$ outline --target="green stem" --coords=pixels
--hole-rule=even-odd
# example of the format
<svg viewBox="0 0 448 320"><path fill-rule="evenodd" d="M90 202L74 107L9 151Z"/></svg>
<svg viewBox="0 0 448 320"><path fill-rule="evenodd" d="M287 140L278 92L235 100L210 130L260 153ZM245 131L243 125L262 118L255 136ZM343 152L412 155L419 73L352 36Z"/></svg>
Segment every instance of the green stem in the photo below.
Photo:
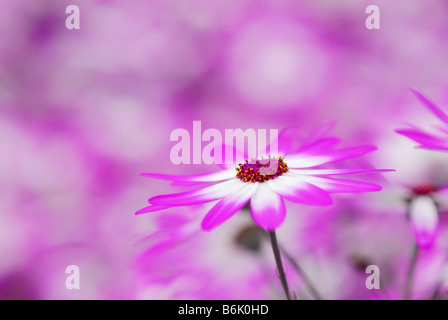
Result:
<svg viewBox="0 0 448 320"><path fill-rule="evenodd" d="M283 266L280 250L278 244L276 235L275 231L268 231L270 238L275 260L277 267L279 277L281 281L282 286L288 300L292 300L291 294L289 288L287 281L285 272Z"/></svg>
<svg viewBox="0 0 448 320"><path fill-rule="evenodd" d="M415 242L413 245L412 255L410 261L408 270L406 278L406 281L404 289L403 298L405 300L409 300L411 297L414 277L417 261L418 260L419 248L418 246Z"/></svg>
<svg viewBox="0 0 448 320"><path fill-rule="evenodd" d="M308 288L312 296L317 300L323 300L322 296L320 294L315 287L310 279L306 274L302 268L294 259L289 253L284 250L284 248L280 247L281 252L282 252L285 257L293 266L300 275L304 281Z"/></svg>

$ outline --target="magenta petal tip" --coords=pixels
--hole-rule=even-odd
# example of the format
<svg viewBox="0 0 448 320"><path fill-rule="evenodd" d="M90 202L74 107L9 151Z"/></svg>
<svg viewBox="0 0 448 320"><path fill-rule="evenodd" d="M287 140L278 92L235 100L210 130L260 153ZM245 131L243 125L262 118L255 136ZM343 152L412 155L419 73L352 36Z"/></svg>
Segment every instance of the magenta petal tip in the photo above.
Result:
<svg viewBox="0 0 448 320"><path fill-rule="evenodd" d="M139 210L135 212L135 215L139 215L152 212L160 211L169 208L169 206L153 205L146 207Z"/></svg>

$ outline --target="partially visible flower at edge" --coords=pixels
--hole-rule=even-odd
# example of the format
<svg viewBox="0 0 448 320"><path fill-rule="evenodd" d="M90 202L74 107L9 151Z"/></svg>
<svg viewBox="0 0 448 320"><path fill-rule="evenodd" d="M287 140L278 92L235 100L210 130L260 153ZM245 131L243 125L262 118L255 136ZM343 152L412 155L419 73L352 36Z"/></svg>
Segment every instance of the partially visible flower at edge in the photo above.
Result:
<svg viewBox="0 0 448 320"><path fill-rule="evenodd" d="M433 150L444 151L448 151L448 114L443 111L443 110L417 90L411 89L413 93L421 103L427 107L437 118L443 122L445 126L436 128L440 133L431 133L424 130L414 125L409 124L410 128L398 129L395 130L396 132L409 138L420 144L419 145L418 148Z"/></svg>
<svg viewBox="0 0 448 320"><path fill-rule="evenodd" d="M417 196L410 201L409 206L409 214L416 244L421 248L430 248L436 240L439 226L439 216L437 208L431 196Z"/></svg>
<svg viewBox="0 0 448 320"><path fill-rule="evenodd" d="M434 243L437 236L439 225L439 215L436 203L434 201L432 194L439 191L447 188L447 186L435 186L430 185L412 189L412 195L409 200L409 204L408 213L410 217L416 243L421 248L430 248ZM411 128L395 129L396 132L409 138L419 144L417 148L439 151L448 151L448 115L438 106L424 95L415 89L411 89L411 91L421 103L429 109L445 126L435 128L440 132L436 133L428 132L414 125L409 125Z"/></svg>
<svg viewBox="0 0 448 320"><path fill-rule="evenodd" d="M382 190L381 186L366 182L333 178L328 176L337 175L344 175L369 172L386 172L395 170L381 169L328 169L321 166L359 157L377 149L370 145L336 149L341 139L333 137L324 137L327 131L324 127L318 129L296 150L290 152L296 133L296 128L290 127L281 131L278 137L278 154L270 155L269 162L273 160L278 162L277 170L274 174L264 175L263 172L269 165L260 164L262 158L249 162L246 156L240 153L239 159L243 160L236 169L234 165L222 165L223 171L200 175L170 175L154 173L142 173L143 176L172 181L179 184L200 185L198 189L190 191L153 197L148 200L151 205L136 212L140 214L158 211L178 206L189 206L219 200L215 206L208 212L202 222L202 229L208 231L213 229L231 217L250 201L251 215L256 224L262 228L272 231L278 228L285 219L286 213L284 199L298 203L309 205L326 206L332 204L331 193L351 193L374 192ZM214 183L208 186L202 186L205 182Z"/></svg>
<svg viewBox="0 0 448 320"><path fill-rule="evenodd" d="M407 198L408 206L407 212L412 228L415 241L418 246L422 249L429 249L435 244L439 232L440 222L439 204L436 195L438 194L443 197L448 189L448 185L436 185L429 184L425 185L422 185L411 188L409 197Z"/></svg>

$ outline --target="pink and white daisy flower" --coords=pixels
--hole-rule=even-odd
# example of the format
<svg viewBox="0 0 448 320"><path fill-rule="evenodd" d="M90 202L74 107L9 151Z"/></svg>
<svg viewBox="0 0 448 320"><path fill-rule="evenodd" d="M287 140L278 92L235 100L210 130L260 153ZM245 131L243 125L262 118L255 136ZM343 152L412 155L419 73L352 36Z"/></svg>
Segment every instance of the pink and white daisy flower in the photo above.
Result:
<svg viewBox="0 0 448 320"><path fill-rule="evenodd" d="M439 227L439 215L437 205L433 195L447 189L445 182L443 185L436 185L430 184L412 188L412 194L409 200L409 206L408 211L414 234L417 245L421 248L428 248L432 246L436 240ZM397 129L396 132L409 138L419 143L418 148L431 150L444 151L448 151L448 114L417 90L411 89L413 93L421 103L429 109L444 125L433 128L438 131L435 133L424 130L414 125L410 125L410 128L401 129ZM437 171L437 177L440 177L440 171Z"/></svg>
<svg viewBox="0 0 448 320"><path fill-rule="evenodd" d="M448 189L448 185L441 185L427 184L411 188L410 193L407 199L408 203L407 213L411 224L415 242L420 249L427 249L431 248L435 245L437 245L439 232L442 227L441 214L445 209L446 205L446 198Z"/></svg>
<svg viewBox="0 0 448 320"><path fill-rule="evenodd" d="M418 148L433 150L444 151L448 151L448 114L421 93L413 89L411 90L420 102L428 108L437 118L443 122L444 126L434 128L439 132L435 133L429 132L418 127L414 125L409 125L411 128L397 129L396 132L409 138L415 141L419 144Z"/></svg>
<svg viewBox="0 0 448 320"><path fill-rule="evenodd" d="M326 206L332 204L331 193L357 193L381 191L381 186L366 182L333 178L332 175L345 175L368 172L383 172L392 170L366 169L329 168L325 165L331 164L344 160L356 158L375 150L376 147L369 145L337 149L340 139L332 137L325 137L326 130L321 128L317 130L302 145L291 152L296 132L295 128L286 128L278 135L278 153L265 159L261 157L251 161L241 152L237 152L238 166L225 164L222 171L200 175L170 175L154 173L144 173L143 176L172 181L176 184L198 185L196 189L180 193L156 196L149 199L150 206L137 211L136 215L163 210L171 207L195 205L208 202L217 201L202 221L202 229L208 231L213 229L231 217L250 201L251 215L256 224L262 228L273 231L279 227L285 219L286 211L284 199L298 203L309 205Z"/></svg>

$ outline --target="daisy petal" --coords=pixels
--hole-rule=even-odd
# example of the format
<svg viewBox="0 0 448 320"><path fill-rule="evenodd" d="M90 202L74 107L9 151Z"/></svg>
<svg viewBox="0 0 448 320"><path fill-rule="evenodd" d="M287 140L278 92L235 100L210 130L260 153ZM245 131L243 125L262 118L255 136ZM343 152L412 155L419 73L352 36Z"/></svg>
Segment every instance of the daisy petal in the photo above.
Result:
<svg viewBox="0 0 448 320"><path fill-rule="evenodd" d="M370 183L359 181L339 179L324 177L308 176L304 176L302 179L324 190L329 193L356 193L371 192L380 191L382 188L378 185Z"/></svg>
<svg viewBox="0 0 448 320"><path fill-rule="evenodd" d="M215 228L224 222L232 216L237 212L248 202L250 198L254 193L258 185L254 183L246 183L242 187L235 189L215 205L207 214L203 220L201 225L203 230L209 231Z"/></svg>
<svg viewBox="0 0 448 320"><path fill-rule="evenodd" d="M439 126L435 126L439 131L445 134L448 134L448 128L446 127Z"/></svg>
<svg viewBox="0 0 448 320"><path fill-rule="evenodd" d="M290 169L289 171L292 173L300 175L338 175L355 174L359 173L380 172L393 172L396 170L388 169Z"/></svg>
<svg viewBox="0 0 448 320"><path fill-rule="evenodd" d="M305 153L308 155L315 155L327 153L330 149L331 150L338 145L341 141L340 139L331 137L330 138L326 138L317 140L310 143L302 146L293 153L301 154Z"/></svg>
<svg viewBox="0 0 448 320"><path fill-rule="evenodd" d="M289 127L284 129L279 133L278 140L278 155L282 155L287 154L290 150L294 140L296 139L299 134L299 128L297 127Z"/></svg>
<svg viewBox="0 0 448 320"><path fill-rule="evenodd" d="M443 111L434 103L427 98L422 94L416 90L415 89L411 89L411 90L418 100L434 113L440 120L447 124L448 124L448 115Z"/></svg>
<svg viewBox="0 0 448 320"><path fill-rule="evenodd" d="M210 173L206 174L196 175L173 175L153 173L143 173L140 175L147 177L163 180L173 181L180 182L202 182L221 181L229 179L235 177L235 169L231 170L227 170Z"/></svg>
<svg viewBox="0 0 448 320"><path fill-rule="evenodd" d="M164 210L170 208L170 206L152 205L147 207L146 207L135 212L135 215L138 215L146 213L154 212Z"/></svg>
<svg viewBox="0 0 448 320"><path fill-rule="evenodd" d="M296 168L313 167L321 165L354 158L359 157L365 154L373 151L377 149L375 146L365 145L367 146L361 146L341 149L330 152L326 154L309 156L305 154L293 154L287 157L286 160L288 167L292 168Z"/></svg>
<svg viewBox="0 0 448 320"><path fill-rule="evenodd" d="M268 182L272 190L286 199L295 202L303 204L311 205L326 206L332 204L332 200L329 194L323 190L290 174L285 174L285 175L278 177L275 179Z"/></svg>
<svg viewBox="0 0 448 320"><path fill-rule="evenodd" d="M408 129L398 129L394 131L409 138L422 145L421 147L432 149L448 149L448 143L446 140L442 139L418 129L406 128Z"/></svg>
<svg viewBox="0 0 448 320"><path fill-rule="evenodd" d="M286 215L286 211L284 203L282 198L270 188L269 184L265 183L260 183L254 195L252 196L250 206L251 204L251 212L253 220L261 227L266 229L272 231L279 227L284 220Z"/></svg>
<svg viewBox="0 0 448 320"><path fill-rule="evenodd" d="M208 202L222 198L242 183L241 181L236 179L232 179L210 186L196 190L179 193L158 196L148 199L149 204L164 206L178 206L191 205L203 203Z"/></svg>

